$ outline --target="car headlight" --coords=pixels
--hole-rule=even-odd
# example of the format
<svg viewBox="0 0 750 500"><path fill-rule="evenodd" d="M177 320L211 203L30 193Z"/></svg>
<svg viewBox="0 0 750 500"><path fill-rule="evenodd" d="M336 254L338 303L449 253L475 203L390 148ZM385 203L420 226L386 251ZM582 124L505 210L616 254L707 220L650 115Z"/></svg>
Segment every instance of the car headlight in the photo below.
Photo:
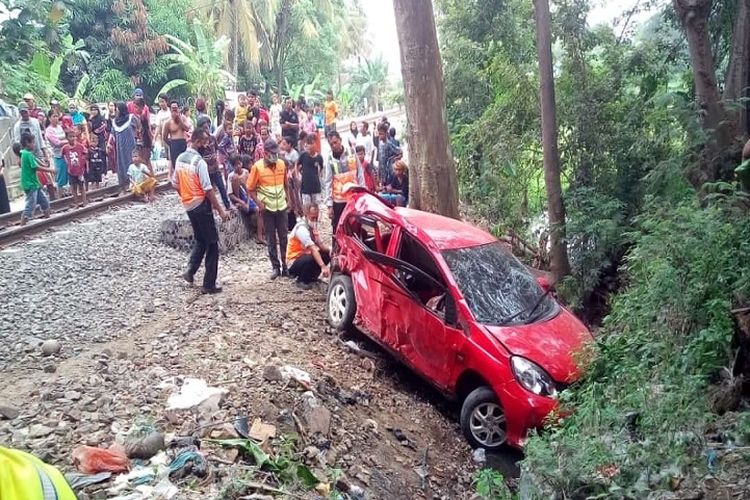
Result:
<svg viewBox="0 0 750 500"><path fill-rule="evenodd" d="M554 382L544 369L528 359L518 356L513 356L511 359L511 365L514 375L518 381L524 388L533 393L541 396L554 397L558 394Z"/></svg>

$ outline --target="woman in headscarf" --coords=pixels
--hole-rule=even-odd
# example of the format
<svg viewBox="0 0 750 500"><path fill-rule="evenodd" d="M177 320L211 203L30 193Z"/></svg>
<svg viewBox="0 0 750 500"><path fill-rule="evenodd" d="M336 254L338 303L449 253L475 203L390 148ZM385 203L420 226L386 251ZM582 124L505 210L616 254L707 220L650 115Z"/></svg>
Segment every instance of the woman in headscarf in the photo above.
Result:
<svg viewBox="0 0 750 500"><path fill-rule="evenodd" d="M106 122L107 128L106 144L107 164L113 173L117 173L117 165L115 155L114 137L113 134L114 119L116 115L116 106L114 102L110 101L107 106L107 118Z"/></svg>
<svg viewBox="0 0 750 500"><path fill-rule="evenodd" d="M136 139L136 132L138 125L138 120L129 113L125 102L118 102L116 106L117 111L113 125L114 146L115 150L118 178L122 193L126 192L129 182L128 176L127 172L132 159L132 154L137 146Z"/></svg>

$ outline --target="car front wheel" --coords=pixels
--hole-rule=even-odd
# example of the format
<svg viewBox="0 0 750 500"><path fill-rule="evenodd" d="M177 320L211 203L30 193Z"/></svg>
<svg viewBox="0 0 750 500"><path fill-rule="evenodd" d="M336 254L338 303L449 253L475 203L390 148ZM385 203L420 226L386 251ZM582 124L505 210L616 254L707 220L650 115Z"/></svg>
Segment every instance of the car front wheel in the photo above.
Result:
<svg viewBox="0 0 750 500"><path fill-rule="evenodd" d="M356 310L356 306L352 282L350 277L340 274L335 274L329 283L327 300L328 320L330 325L338 331L345 331L352 327Z"/></svg>
<svg viewBox="0 0 750 500"><path fill-rule="evenodd" d="M505 414L493 390L486 386L481 386L470 393L466 398L462 406L460 421L462 430L466 438L473 447L479 447L491 450L499 449L505 443L507 436Z"/></svg>

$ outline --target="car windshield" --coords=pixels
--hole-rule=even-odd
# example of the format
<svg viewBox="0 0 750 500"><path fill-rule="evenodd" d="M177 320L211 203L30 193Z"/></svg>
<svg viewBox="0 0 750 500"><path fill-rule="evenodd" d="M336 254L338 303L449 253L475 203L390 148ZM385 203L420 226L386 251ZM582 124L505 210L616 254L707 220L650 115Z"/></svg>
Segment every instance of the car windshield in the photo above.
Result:
<svg viewBox="0 0 750 500"><path fill-rule="evenodd" d="M558 312L559 307L556 301L548 295L543 297L544 292L528 269L506 250L499 241L489 244L461 249L445 250L442 254L450 269L462 294L475 317L481 323L493 325L528 324L540 319L551 317Z"/></svg>

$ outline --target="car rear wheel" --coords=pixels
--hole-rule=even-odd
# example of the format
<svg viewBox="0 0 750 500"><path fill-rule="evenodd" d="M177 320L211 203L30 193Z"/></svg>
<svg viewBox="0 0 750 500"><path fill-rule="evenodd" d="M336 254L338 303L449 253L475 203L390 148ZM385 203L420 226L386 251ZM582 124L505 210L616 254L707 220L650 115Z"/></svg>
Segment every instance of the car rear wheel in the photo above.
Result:
<svg viewBox="0 0 750 500"><path fill-rule="evenodd" d="M328 319L330 325L338 331L345 331L352 327L353 322L356 310L356 306L352 282L349 276L339 274L334 275L329 284L327 301Z"/></svg>
<svg viewBox="0 0 750 500"><path fill-rule="evenodd" d="M507 436L506 420L504 412L493 390L486 386L481 386L470 393L465 399L462 407L460 420L463 433L472 446L493 450L500 448L505 443Z"/></svg>

